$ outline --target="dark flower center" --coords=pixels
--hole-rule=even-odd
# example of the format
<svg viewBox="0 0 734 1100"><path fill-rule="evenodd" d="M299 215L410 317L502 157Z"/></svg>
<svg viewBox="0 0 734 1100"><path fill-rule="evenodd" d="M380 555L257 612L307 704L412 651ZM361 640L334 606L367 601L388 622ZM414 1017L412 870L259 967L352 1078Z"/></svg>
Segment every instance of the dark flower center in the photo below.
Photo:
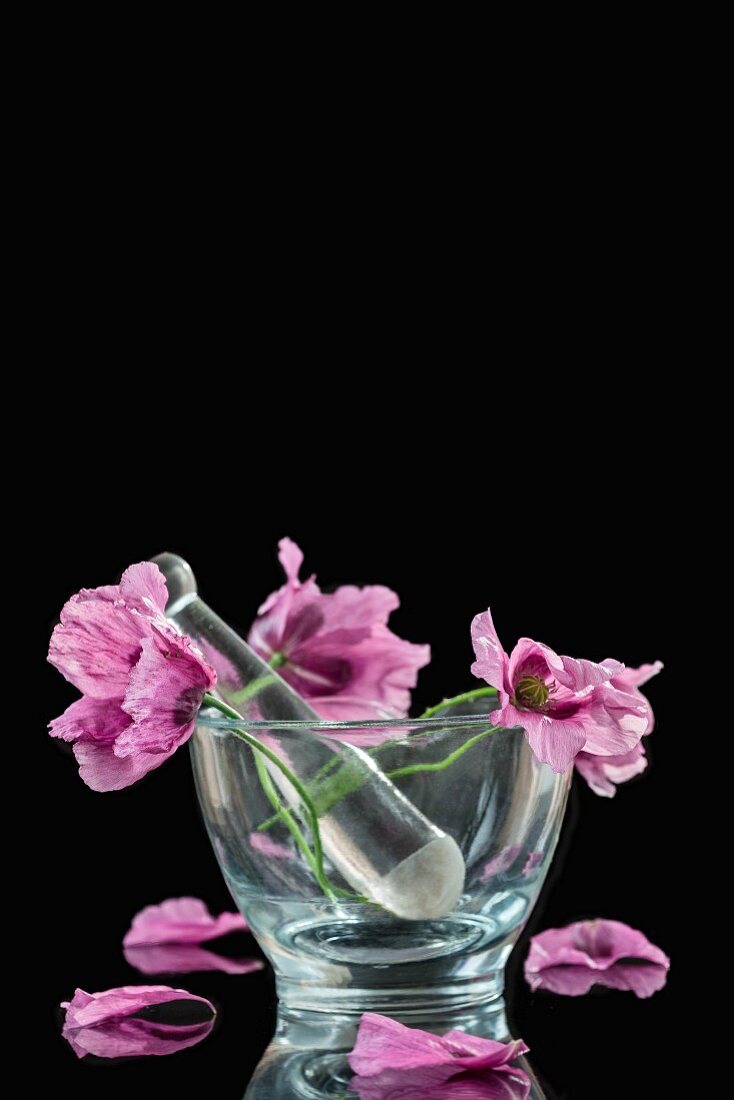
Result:
<svg viewBox="0 0 734 1100"><path fill-rule="evenodd" d="M515 687L515 699L518 706L528 709L539 710L543 709L548 702L550 691L545 682L539 676L532 675L522 678Z"/></svg>

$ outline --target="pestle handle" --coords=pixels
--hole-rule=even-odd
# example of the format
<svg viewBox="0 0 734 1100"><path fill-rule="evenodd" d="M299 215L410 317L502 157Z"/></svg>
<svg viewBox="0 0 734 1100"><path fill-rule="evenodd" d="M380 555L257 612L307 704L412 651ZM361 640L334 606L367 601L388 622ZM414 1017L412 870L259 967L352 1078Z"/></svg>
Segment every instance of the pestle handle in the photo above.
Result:
<svg viewBox="0 0 734 1100"><path fill-rule="evenodd" d="M426 818L378 768L373 758L352 745L328 739L305 729L288 741L288 766L306 784L339 753L341 766L358 776L358 782L318 819L325 855L355 890L405 919L428 919L445 915L453 909L463 890L465 870L463 858L456 842ZM314 710L237 634L199 598L194 573L184 559L168 552L153 559L165 576L170 591L166 615L199 646L218 674L217 692L230 705L242 713L242 691L259 679L263 681L249 702L242 720L305 721L318 725L323 723ZM265 765L286 800L298 811L299 801L289 782L271 765Z"/></svg>

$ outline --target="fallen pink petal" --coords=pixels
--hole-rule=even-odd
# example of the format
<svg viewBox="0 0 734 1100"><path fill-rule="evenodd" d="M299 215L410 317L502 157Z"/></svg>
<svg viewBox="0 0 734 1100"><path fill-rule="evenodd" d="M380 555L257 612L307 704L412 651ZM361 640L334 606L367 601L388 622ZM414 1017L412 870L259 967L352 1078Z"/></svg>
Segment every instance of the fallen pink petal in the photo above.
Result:
<svg viewBox="0 0 734 1100"><path fill-rule="evenodd" d="M507 728L522 728L535 757L559 773L565 772L580 752L608 757L628 753L636 747L650 723L650 707L637 690L615 687L613 680L624 673L624 665L613 659L600 663L558 655L547 646L527 638L520 639L509 656L501 646L489 609L473 618L471 633L476 660L472 666L472 673L497 689L499 708L492 713L492 722Z"/></svg>
<svg viewBox="0 0 734 1100"><path fill-rule="evenodd" d="M231 958L206 949L196 944L187 943L128 946L123 948L126 962L145 975L176 974L196 972L217 971L233 975L242 975L263 969L264 963L258 958Z"/></svg>
<svg viewBox="0 0 734 1100"><path fill-rule="evenodd" d="M131 926L122 940L125 947L165 944L199 944L233 932L248 931L247 923L240 913L224 912L215 917L211 914L203 901L193 897L170 898L159 904L147 906L134 916Z"/></svg>
<svg viewBox="0 0 734 1100"><path fill-rule="evenodd" d="M575 997L585 995L596 985L623 991L630 991L640 998L650 997L666 985L668 974L668 967L658 964L639 962L620 962L603 971L585 966L564 966L550 967L530 976L528 980L533 990L542 989L559 995Z"/></svg>
<svg viewBox="0 0 734 1100"><path fill-rule="evenodd" d="M440 1036L418 1029L410 1028L388 1017L373 1013L366 1013L361 1017L355 1047L348 1057L349 1065L357 1075L371 1077L385 1070L409 1070L434 1066L450 1065L456 1069L506 1069L511 1061L529 1050L521 1040L503 1043L454 1030Z"/></svg>
<svg viewBox="0 0 734 1100"><path fill-rule="evenodd" d="M77 988L72 1000L61 1005L66 1011L62 1034L79 1058L91 1055L103 1058L115 1058L145 1055L161 1056L171 1054L201 1042L212 1030L216 1014L214 1006L207 1000L183 990L164 986L125 986L91 994Z"/></svg>
<svg viewBox="0 0 734 1100"><path fill-rule="evenodd" d="M598 919L575 923L563 928L547 930L532 938L524 969L526 979L532 988L545 988L575 996L586 992L594 984L601 984L620 989L628 989L640 996L648 996L664 985L670 961L667 955L640 932L619 921Z"/></svg>
<svg viewBox="0 0 734 1100"><path fill-rule="evenodd" d="M293 541L285 537L279 544L279 558L286 575L286 583L264 601L247 639L257 652L277 669L280 675L306 699L324 720L373 719L401 717L409 713L411 688L415 687L418 671L430 661L430 646L413 644L398 637L387 626L389 615L400 605L396 593L383 586L343 586L328 594L322 593L313 576L302 582L299 577L304 555ZM385 738L383 734L359 741L360 745L374 744Z"/></svg>

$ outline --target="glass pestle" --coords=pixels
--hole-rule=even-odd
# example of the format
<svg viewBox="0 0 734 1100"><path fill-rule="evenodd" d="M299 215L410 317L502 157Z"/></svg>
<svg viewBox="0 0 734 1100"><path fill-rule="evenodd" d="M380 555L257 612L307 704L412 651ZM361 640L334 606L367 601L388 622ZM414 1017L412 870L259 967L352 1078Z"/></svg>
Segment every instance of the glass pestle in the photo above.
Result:
<svg viewBox="0 0 734 1100"><path fill-rule="evenodd" d="M451 912L462 893L465 871L462 854L454 839L432 824L387 778L370 755L349 744L304 729L287 741L287 760L282 749L276 750L299 780L315 793L319 814L319 826L324 853L352 888L400 917L411 920L433 919ZM217 694L246 720L304 722L318 727L321 721L314 710L230 628L199 598L195 579L189 564L177 555L164 553L153 559L165 576L169 593L166 617L197 644L218 674ZM299 812L299 796L291 784L274 765L266 761L268 773L291 808Z"/></svg>

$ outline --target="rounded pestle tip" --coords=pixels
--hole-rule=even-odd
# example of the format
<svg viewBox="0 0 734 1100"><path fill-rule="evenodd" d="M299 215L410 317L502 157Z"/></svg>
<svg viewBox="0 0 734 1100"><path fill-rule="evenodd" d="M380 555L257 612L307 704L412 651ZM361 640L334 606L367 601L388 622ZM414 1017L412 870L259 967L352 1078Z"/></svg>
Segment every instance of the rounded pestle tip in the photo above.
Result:
<svg viewBox="0 0 734 1100"><path fill-rule="evenodd" d="M164 552L151 559L153 563L157 565L165 577L169 595L167 607L167 614L182 599L193 596L197 594L197 584L193 571L187 561L178 555L168 552Z"/></svg>
<svg viewBox="0 0 734 1100"><path fill-rule="evenodd" d="M390 873L379 880L379 888L374 891L374 897L393 913L407 920L421 920L441 917L450 913L460 899L465 879L465 863L460 849L452 837L444 835L436 838L398 864Z"/></svg>

